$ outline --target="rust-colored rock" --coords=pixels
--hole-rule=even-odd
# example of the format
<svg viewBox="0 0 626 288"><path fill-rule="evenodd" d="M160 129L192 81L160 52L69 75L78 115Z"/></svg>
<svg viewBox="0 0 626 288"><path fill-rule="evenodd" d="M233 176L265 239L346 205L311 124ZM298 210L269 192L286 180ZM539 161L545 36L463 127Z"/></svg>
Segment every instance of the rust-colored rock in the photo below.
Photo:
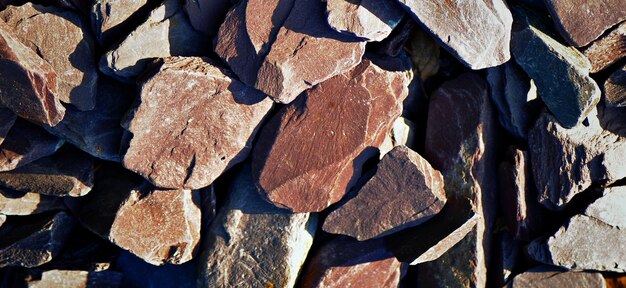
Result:
<svg viewBox="0 0 626 288"><path fill-rule="evenodd" d="M330 233L348 235L361 241L384 236L412 226L418 225L428 220L440 211L446 201L443 177L439 171L433 169L427 161L418 154L405 146L397 146L383 157L379 164L375 175L361 188L356 196L329 214L324 223L323 229Z"/></svg>
<svg viewBox="0 0 626 288"><path fill-rule="evenodd" d="M27 215L43 213L45 212L65 209L61 198L43 195L36 193L29 193L19 192L4 188L0 188L0 214L7 215Z"/></svg>
<svg viewBox="0 0 626 288"><path fill-rule="evenodd" d="M626 106L626 64L619 69L610 75L604 84L605 98L605 103L614 106L622 107Z"/></svg>
<svg viewBox="0 0 626 288"><path fill-rule="evenodd" d="M42 128L23 120L18 119L9 132L6 139L0 146L0 171L8 171L25 165L39 159L50 155L59 149L64 142L49 134Z"/></svg>
<svg viewBox="0 0 626 288"><path fill-rule="evenodd" d="M186 57L160 59L157 73L142 84L138 105L132 109L128 118L122 125L133 135L123 161L125 167L141 175L159 187L198 189L210 185L222 172L245 159L252 148L252 141L259 126L272 105L272 101L257 91L228 76L226 71L212 65L207 59Z"/></svg>
<svg viewBox="0 0 626 288"><path fill-rule="evenodd" d="M328 24L335 30L346 35L362 38L368 41L380 41L386 38L399 23L404 15L402 8L399 4L394 1L376 0L361 0L357 1L337 0L327 0L326 12Z"/></svg>
<svg viewBox="0 0 626 288"><path fill-rule="evenodd" d="M600 71L608 67L626 56L626 22L621 23L623 24L618 25L605 35L596 40L583 50L583 54L588 58L592 65L590 72L595 73Z"/></svg>
<svg viewBox="0 0 626 288"><path fill-rule="evenodd" d="M395 119L401 114L402 100L407 96L409 79L405 66L392 72L385 70L369 60L364 60L361 64L349 72L336 76L309 90L298 100L285 107L276 115L264 127L254 151L252 165L253 173L266 198L277 206L287 208L297 212L306 212L319 211L340 200L360 176L363 162L377 153L375 147L381 146Z"/></svg>

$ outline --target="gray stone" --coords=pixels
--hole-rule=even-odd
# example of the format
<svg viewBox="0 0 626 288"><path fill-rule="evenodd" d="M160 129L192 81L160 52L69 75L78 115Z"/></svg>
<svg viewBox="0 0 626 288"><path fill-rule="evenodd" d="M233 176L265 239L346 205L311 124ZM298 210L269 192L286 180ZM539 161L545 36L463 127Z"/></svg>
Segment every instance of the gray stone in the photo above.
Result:
<svg viewBox="0 0 626 288"><path fill-rule="evenodd" d="M605 35L596 40L583 50L583 54L588 58L592 65L590 72L595 73L600 71L608 67L626 56L626 31L626 22L622 22Z"/></svg>
<svg viewBox="0 0 626 288"><path fill-rule="evenodd" d="M605 288L606 284L602 275L597 272L565 271L549 266L538 266L514 277L507 287L510 288L541 288L564 287L595 288Z"/></svg>
<svg viewBox="0 0 626 288"><path fill-rule="evenodd" d="M626 65L622 66L622 67L611 74L604 84L605 98L605 103L606 103L612 106L622 107L626 107Z"/></svg>
<svg viewBox="0 0 626 288"><path fill-rule="evenodd" d="M317 215L306 213L292 213L286 210L277 208L263 200L259 195L250 171L249 165L244 165L236 178L231 184L226 202L219 212L205 237L206 244L199 259L200 268L199 285L203 287L233 287L241 285L255 287L293 287L301 267L312 244L317 222Z"/></svg>
<svg viewBox="0 0 626 288"><path fill-rule="evenodd" d="M9 189L0 188L0 214L7 215L26 215L37 214L57 210L63 210L65 207L61 198L43 195L36 193L28 193L13 191Z"/></svg>
<svg viewBox="0 0 626 288"><path fill-rule="evenodd" d="M5 140L0 146L0 171L7 171L12 170L52 154L60 148L64 142L49 134L42 128L23 120L18 119L9 132Z"/></svg>
<svg viewBox="0 0 626 288"><path fill-rule="evenodd" d="M622 228L626 228L626 187L622 186L607 188L603 191L603 196L596 200L587 207L584 213L586 215L597 219L612 226Z"/></svg>
<svg viewBox="0 0 626 288"><path fill-rule="evenodd" d="M362 38L368 41L380 41L386 38L398 24L404 15L402 7L394 1L378 0L360 0L356 1L340 0L328 0L326 10L327 20L331 28L343 34L356 37Z"/></svg>
<svg viewBox="0 0 626 288"><path fill-rule="evenodd" d="M148 3L148 0L95 0L91 5L90 17L91 19L91 24L96 38L100 44L107 44L113 42L122 29L126 29L134 14Z"/></svg>
<svg viewBox="0 0 626 288"><path fill-rule="evenodd" d="M229 9L235 2L234 0L185 0L185 10L189 18L191 24L196 30L208 35L215 35ZM261 16L260 14L255 16Z"/></svg>

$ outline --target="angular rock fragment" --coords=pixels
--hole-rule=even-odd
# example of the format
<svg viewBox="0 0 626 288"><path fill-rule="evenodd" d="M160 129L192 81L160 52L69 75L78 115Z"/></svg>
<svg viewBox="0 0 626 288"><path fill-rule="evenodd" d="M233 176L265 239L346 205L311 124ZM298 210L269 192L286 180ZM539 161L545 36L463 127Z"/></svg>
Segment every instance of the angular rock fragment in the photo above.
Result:
<svg viewBox="0 0 626 288"><path fill-rule="evenodd" d="M619 69L610 75L604 84L605 98L605 103L606 103L612 106L622 107L626 106L626 64Z"/></svg>
<svg viewBox="0 0 626 288"><path fill-rule="evenodd" d="M541 288L564 287L597 288L604 288L606 285L602 274L595 272L589 272L565 271L549 266L538 266L514 277L507 287L510 288Z"/></svg>
<svg viewBox="0 0 626 288"><path fill-rule="evenodd" d="M215 35L226 15L230 6L235 3L235 1L229 0L185 0L185 4L184 8L189 18L191 24L196 30L208 35ZM258 16L264 17L259 14Z"/></svg>
<svg viewBox="0 0 626 288"><path fill-rule="evenodd" d="M335 287L390 288L398 286L406 268L404 264L395 259L391 253L385 249L381 240L374 240L361 242L345 237L339 237L325 244L315 253L302 273L301 287L307 288L320 287Z"/></svg>
<svg viewBox="0 0 626 288"><path fill-rule="evenodd" d="M361 188L356 196L329 214L324 223L323 229L330 233L347 235L362 241L387 235L409 227L418 225L426 221L439 212L446 201L443 177L440 172L432 168L428 162L418 154L404 146L397 146L383 157L374 176Z"/></svg>
<svg viewBox="0 0 626 288"><path fill-rule="evenodd" d="M626 57L626 21L614 27L610 32L591 43L588 47L583 50L583 54L588 58L592 65L590 72L595 73L604 69L623 58Z"/></svg>
<svg viewBox="0 0 626 288"><path fill-rule="evenodd" d="M511 36L512 16L503 0L487 1L443 1L429 0L425 1L419 0L399 0L415 20L421 23L425 29L435 36L442 45L462 62L472 69L476 70L496 66L507 62L510 58L509 44Z"/></svg>
<svg viewBox="0 0 626 288"><path fill-rule="evenodd" d="M61 199L56 197L42 195L37 193L28 193L13 191L9 189L0 188L0 214L7 215L26 215L37 214L55 210L61 210L65 207Z"/></svg>
<svg viewBox="0 0 626 288"><path fill-rule="evenodd" d="M0 146L4 140L9 132L15 121L17 117L16 116L10 109L0 107Z"/></svg>
<svg viewBox="0 0 626 288"><path fill-rule="evenodd" d="M100 44L110 43L114 41L121 31L121 30L126 28L130 21L133 17L142 7L146 7L148 0L95 0L91 5L91 9L90 13L91 23L96 38Z"/></svg>
<svg viewBox="0 0 626 288"><path fill-rule="evenodd" d="M297 212L307 212L320 211L340 200L359 177L364 161L376 154L376 147L380 146L391 127L394 119L401 114L401 101L407 96L409 79L404 67L399 68L393 72L385 70L369 60L364 60L361 64L349 72L336 76L309 90L295 102L282 108L264 127L252 156L252 172L265 197L277 206L287 208Z"/></svg>
<svg viewBox="0 0 626 288"><path fill-rule="evenodd" d="M13 28L17 37L50 64L57 76L58 96L61 101L71 104L81 110L92 110L95 105L95 95L98 75L94 58L95 54L92 36L89 32L89 26L83 23L81 17L74 12L58 8L35 5L28 3L18 7L12 5L0 13L0 18Z"/></svg>
<svg viewBox="0 0 626 288"><path fill-rule="evenodd" d="M0 171L8 171L25 165L39 159L50 155L59 149L63 142L57 138L45 132L43 128L22 120L18 119L9 132L6 139L0 146Z"/></svg>
<svg viewBox="0 0 626 288"><path fill-rule="evenodd" d="M394 1L374 0L360 0L356 1L338 0L328 0L326 10L328 24L335 30L346 35L362 38L368 41L380 41L386 38L398 24L404 15L402 7Z"/></svg>
<svg viewBox="0 0 626 288"><path fill-rule="evenodd" d="M50 64L44 60L31 49L19 41L13 29L3 21L0 20L0 80L0 104L9 109L19 116L42 125L54 126L63 118L65 109L59 101L57 81L57 76Z"/></svg>
<svg viewBox="0 0 626 288"><path fill-rule="evenodd" d="M612 226L622 227L626 227L626 186L616 186L618 187L606 188L603 192L603 196L592 203L586 208L584 214L595 218Z"/></svg>
<svg viewBox="0 0 626 288"><path fill-rule="evenodd" d="M155 58L174 56L186 56L205 55L208 48L208 38L193 29L182 9L180 1L176 0L168 0L151 12L147 20L138 27L112 50L108 51L100 60L99 67L102 72L121 81L133 82L134 78L143 72L147 64Z"/></svg>
<svg viewBox="0 0 626 288"><path fill-rule="evenodd" d="M516 61L533 80L537 87L538 94L552 114L556 117L563 127L571 128L582 122L599 101L601 92L594 80L588 75L591 67L590 63L586 57L574 48L565 46L544 32L549 30L534 13L520 9L516 9L516 15L520 20L519 27L513 32L512 43L512 51Z"/></svg>
<svg viewBox="0 0 626 288"><path fill-rule="evenodd" d="M120 287L122 277L121 273L113 271L101 271L97 272L93 271L65 270L49 270L42 273L41 279L28 281L28 288L66 287L80 288L99 287Z"/></svg>
<svg viewBox="0 0 626 288"><path fill-rule="evenodd" d="M306 213L293 214L286 210L277 208L263 200L259 195L250 172L250 165L244 165L228 191L228 199L218 214L205 237L206 244L199 260L200 266L199 285L203 287L232 287L242 283L254 287L293 287L301 267L312 244L317 222L317 215Z"/></svg>
<svg viewBox="0 0 626 288"><path fill-rule="evenodd" d="M561 210L574 196L590 187L593 183L605 185L626 177L626 168L623 164L626 160L626 138L603 128L594 108L593 113L589 114L586 122L570 129L566 129L557 123L554 117L544 112L539 118L529 133L529 145L533 176L539 195L539 201L548 208L554 210Z"/></svg>
<svg viewBox="0 0 626 288"><path fill-rule="evenodd" d="M261 93L246 86L227 75L225 71L209 63L206 58L183 57L160 59L157 73L142 84L138 105L132 109L123 125L133 135L123 161L125 167L141 175L159 187L198 189L210 185L222 172L245 159L252 148L252 142L260 124L272 106L272 102ZM164 114L163 107L169 107Z"/></svg>
<svg viewBox="0 0 626 288"><path fill-rule="evenodd" d="M551 15L555 25L558 29L561 35L571 44L577 47L581 47L586 45L600 36L606 30L626 19L626 7L623 0L545 0L545 3Z"/></svg>
<svg viewBox="0 0 626 288"><path fill-rule="evenodd" d="M69 235L73 228L74 222L73 218L64 212L50 215L36 215L32 216L8 219L6 223L0 228L0 267L12 266L33 267L41 265L50 261L60 253L64 246L64 242Z"/></svg>

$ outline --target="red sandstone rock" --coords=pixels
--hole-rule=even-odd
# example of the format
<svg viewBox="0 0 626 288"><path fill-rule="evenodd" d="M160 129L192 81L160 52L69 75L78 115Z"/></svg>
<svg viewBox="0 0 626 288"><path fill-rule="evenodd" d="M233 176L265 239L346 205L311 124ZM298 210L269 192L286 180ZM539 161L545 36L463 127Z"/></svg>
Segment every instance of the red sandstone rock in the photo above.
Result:
<svg viewBox="0 0 626 288"><path fill-rule="evenodd" d="M604 69L623 58L626 57L626 22L624 22L617 26L605 35L596 40L583 50L583 54L588 58L591 63L591 73L595 73Z"/></svg>

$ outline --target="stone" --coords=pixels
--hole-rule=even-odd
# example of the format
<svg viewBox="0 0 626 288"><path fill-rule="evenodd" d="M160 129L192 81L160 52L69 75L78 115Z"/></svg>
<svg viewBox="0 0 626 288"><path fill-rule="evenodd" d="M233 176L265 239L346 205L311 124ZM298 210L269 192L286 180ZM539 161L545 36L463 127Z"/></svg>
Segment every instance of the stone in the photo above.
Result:
<svg viewBox="0 0 626 288"><path fill-rule="evenodd" d="M123 117L129 109L135 96L134 93L136 89L134 86L126 85L104 76L100 76L98 84L98 89L96 97L96 108L90 111L81 111L72 107L67 107L66 113L64 119L55 126L45 129L50 133L72 144L78 148L94 157L101 159L110 161L121 162L120 148L124 131L120 124Z"/></svg>
<svg viewBox="0 0 626 288"><path fill-rule="evenodd" d="M9 132L11 128L16 120L17 116L9 109L0 107L0 146L4 140Z"/></svg>
<svg viewBox="0 0 626 288"><path fill-rule="evenodd" d="M583 53L588 59L592 65L590 72L592 73L596 73L608 67L626 56L626 30L626 22L618 25L605 35L596 40L583 50L582 51Z"/></svg>
<svg viewBox="0 0 626 288"><path fill-rule="evenodd" d="M275 207L262 199L259 195L250 171L250 166L245 164L229 187L226 201L202 240L206 241L199 259L199 273L198 287L235 287L242 284L253 287L293 287L301 267L312 244L317 224L317 215L308 213L294 213Z"/></svg>
<svg viewBox="0 0 626 288"><path fill-rule="evenodd" d="M604 189L602 197L596 200L587 207L584 214L597 219L612 226L616 226L620 228L626 227L626 186L618 186Z"/></svg>
<svg viewBox="0 0 626 288"><path fill-rule="evenodd" d="M400 281L406 270L406 265L396 260L390 252L385 249L381 240L365 241L361 242L345 237L339 237L323 245L313 256L302 273L301 287L305 288L320 287L338 287L387 288L398 287Z"/></svg>
<svg viewBox="0 0 626 288"><path fill-rule="evenodd" d="M404 11L400 5L393 1L390 2L382 0L360 0L356 1L340 0L328 0L326 3L326 12L328 24L336 31L346 35L361 38L367 41L380 41L388 37L392 30L397 26L404 15Z"/></svg>
<svg viewBox="0 0 626 288"><path fill-rule="evenodd" d="M123 30L127 29L133 19L135 14L143 8L148 6L148 0L98 0L91 2L90 13L90 18L95 37L100 44L106 44L114 42Z"/></svg>
<svg viewBox="0 0 626 288"><path fill-rule="evenodd" d="M376 148L382 144L394 121L401 113L402 101L407 96L409 79L405 65L394 71L388 71L365 59L360 65L348 72L334 77L307 91L296 101L282 108L263 128L252 156L252 168L253 174L265 198L279 207L287 208L295 212L318 212L340 200L360 176L363 163L377 154Z"/></svg>
<svg viewBox="0 0 626 288"><path fill-rule="evenodd" d="M619 69L611 74L604 84L605 98L605 103L612 106L622 107L626 107L626 64Z"/></svg>
<svg viewBox="0 0 626 288"><path fill-rule="evenodd" d="M519 26L513 32L511 47L515 60L535 83L539 95L548 109L558 120L563 127L571 128L582 122L600 100L601 92L597 84L589 75L591 64L585 56L572 47L565 46L543 31L550 31L539 17L521 9L515 9L516 16L520 19Z"/></svg>
<svg viewBox="0 0 626 288"><path fill-rule="evenodd" d="M534 101L537 97L537 88L533 80L528 78L522 69L512 61L503 65L487 69L487 80L489 84L491 97L498 112L498 119L502 127L511 135L520 140L527 140L528 132L535 114L535 109Z"/></svg>
<svg viewBox="0 0 626 288"><path fill-rule="evenodd" d="M539 118L529 133L529 148L533 177L537 188L539 202L551 210L562 210L574 196L590 187L594 184L607 185L626 177L626 170L623 164L626 159L626 140L625 136L617 134L603 128L595 108L593 112L588 116L586 122L570 129L566 129L557 123L554 117L544 112Z"/></svg>
<svg viewBox="0 0 626 288"><path fill-rule="evenodd" d="M401 54L404 50L404 46L407 41L411 37L410 35L414 28L417 24L409 17L403 17L403 18L387 37L383 40L379 42L372 42L368 44L369 50L370 48L372 52L382 56L390 56L395 57Z"/></svg>
<svg viewBox="0 0 626 288"><path fill-rule="evenodd" d="M180 2L176 0L168 0L151 12L148 18L115 47L102 56L99 63L99 69L105 74L124 82L134 82L135 78L145 71L146 65L155 58L174 56L187 56L204 55L208 49L208 38L200 33L195 31L189 22Z"/></svg>
<svg viewBox="0 0 626 288"><path fill-rule="evenodd" d="M414 67L417 71L421 79L425 80L434 75L438 72L440 64L440 46L425 30L420 27L416 27L411 30L406 46L408 53L412 61Z"/></svg>
<svg viewBox="0 0 626 288"><path fill-rule="evenodd" d="M446 202L443 177L440 172L432 168L428 162L418 154L405 146L397 146L383 157L379 164L375 175L361 188L356 196L337 208L328 215L323 226L324 231L331 233L347 235L355 238L360 241L377 238L394 233L408 227L416 226L426 221L439 212Z"/></svg>
<svg viewBox="0 0 626 288"><path fill-rule="evenodd" d="M64 210L65 208L61 199L56 197L42 195L37 193L27 193L10 190L11 189L0 188L0 214L7 215L29 215L42 213L57 210Z"/></svg>
<svg viewBox="0 0 626 288"><path fill-rule="evenodd" d="M0 146L0 171L9 171L25 165L39 159L50 155L57 151L64 142L47 133L40 127L18 118L9 132L6 139Z"/></svg>
<svg viewBox="0 0 626 288"><path fill-rule="evenodd" d="M18 7L14 6L9 7L0 13L0 18L13 28L17 37L24 43L28 43L33 50L51 65L57 75L58 97L62 102L71 104L81 110L92 110L95 106L95 95L98 75L95 60L95 49L88 25L82 22L80 15L74 12L59 8L35 5L28 3Z"/></svg>
<svg viewBox="0 0 626 288"><path fill-rule="evenodd" d="M616 275L608 275L604 276L607 288L622 288L626 287L626 276L618 274Z"/></svg>
<svg viewBox="0 0 626 288"><path fill-rule="evenodd" d="M19 41L12 27L0 20L0 80L0 104L21 117L42 125L54 126L63 119L65 109L59 101L57 75L50 64L44 60L31 49Z"/></svg>
<svg viewBox="0 0 626 288"><path fill-rule="evenodd" d="M518 275L516 275L508 285L507 288L539 288L562 287L598 288L603 288L607 286L601 273L595 272L571 271L565 271L549 266L538 266Z"/></svg>
<svg viewBox="0 0 626 288"><path fill-rule="evenodd" d="M235 2L231 0L186 0L184 8L194 29L207 35L215 35L223 21L229 9ZM258 15L256 15L262 17L264 16Z"/></svg>
<svg viewBox="0 0 626 288"><path fill-rule="evenodd" d="M489 1L447 1L443 2L434 0L421 1L417 0L399 0L409 14L437 39L442 46L467 66L475 70L496 66L507 62L510 58L510 51L509 47L513 18L504 1L499 0Z"/></svg>
<svg viewBox="0 0 626 288"><path fill-rule="evenodd" d="M59 255L64 246L64 241L69 237L74 225L74 219L69 215L64 212L54 214L26 216L17 218L10 218L0 229L0 267L13 266L19 266L31 268L36 267L51 261L54 258Z"/></svg>
<svg viewBox="0 0 626 288"><path fill-rule="evenodd" d="M600 36L608 29L626 19L626 8L625 3L621 0L594 0L590 1L584 0L546 0L545 3L557 29L566 41L577 47L585 46Z"/></svg>
<svg viewBox="0 0 626 288"><path fill-rule="evenodd" d="M120 287L122 277L121 273L113 271L101 271L97 272L91 271L65 270L49 270L42 273L41 279L37 280L32 280L28 282L28 288L35 288L58 287L86 288L91 287Z"/></svg>
<svg viewBox="0 0 626 288"><path fill-rule="evenodd" d="M122 251L117 259L115 263L116 270L122 272L123 276L120 287L165 287L196 288L196 280L197 266L193 260L180 265L168 264L160 266L156 266L146 263L145 261L126 251Z"/></svg>
<svg viewBox="0 0 626 288"><path fill-rule="evenodd" d="M55 196L69 196L76 197L83 196L89 192L93 186L93 175L94 165L90 158L87 157L78 151L69 148L58 152L51 156L43 158L7 172L0 172L0 185L19 191L36 193Z"/></svg>
<svg viewBox="0 0 626 288"><path fill-rule="evenodd" d="M226 170L245 159L252 149L252 141L265 116L269 112L273 102L257 91L250 88L228 75L226 71L211 64L207 58L183 57L161 59L158 65L157 72L142 84L138 105L132 108L122 126L133 135L123 159L123 163L126 168L140 174L158 187L173 188L198 189L209 185ZM167 113L162 113L164 107L168 107Z"/></svg>

